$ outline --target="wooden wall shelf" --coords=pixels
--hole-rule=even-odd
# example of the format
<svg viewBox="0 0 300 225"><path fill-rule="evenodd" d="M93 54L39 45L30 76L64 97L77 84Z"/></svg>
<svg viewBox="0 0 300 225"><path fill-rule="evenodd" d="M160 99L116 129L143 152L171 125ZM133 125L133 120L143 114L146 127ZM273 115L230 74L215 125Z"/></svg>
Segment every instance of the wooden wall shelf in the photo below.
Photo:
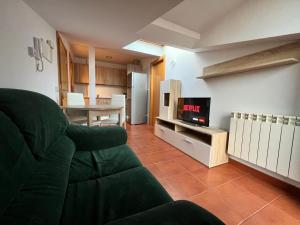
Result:
<svg viewBox="0 0 300 225"><path fill-rule="evenodd" d="M196 78L203 79L207 79L220 76L239 73L255 70L263 69L272 67L279 66L287 65L297 63L300 61L300 41L293 43L289 44L266 50L234 59L213 65L203 68L203 75Z"/></svg>

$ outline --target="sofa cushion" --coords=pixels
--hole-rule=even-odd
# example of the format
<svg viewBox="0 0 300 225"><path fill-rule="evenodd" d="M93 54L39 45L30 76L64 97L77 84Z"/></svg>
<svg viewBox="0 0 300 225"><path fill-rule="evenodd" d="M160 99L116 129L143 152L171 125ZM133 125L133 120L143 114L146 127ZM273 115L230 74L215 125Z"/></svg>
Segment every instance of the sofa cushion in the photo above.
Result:
<svg viewBox="0 0 300 225"><path fill-rule="evenodd" d="M32 171L35 160L30 151L22 135L19 130L11 120L10 118L0 111L0 200L0 216L5 209L21 187L23 183L27 180L30 175Z"/></svg>
<svg viewBox="0 0 300 225"><path fill-rule="evenodd" d="M163 225L161 224L170 225L224 225L224 223L206 210L200 207L193 203L183 200L179 200L181 201L176 201L167 203L157 207L126 217L112 222L106 225Z"/></svg>
<svg viewBox="0 0 300 225"><path fill-rule="evenodd" d="M132 168L136 167L141 166L141 163L129 147L128 145L121 145L119 146L110 148L102 150L90 151L78 151L75 153L71 163L70 178L69 183L84 181L110 175Z"/></svg>
<svg viewBox="0 0 300 225"><path fill-rule="evenodd" d="M69 170L72 157L75 151L75 147L73 143L69 138L63 136L50 146L50 151L46 158L38 160L36 162L35 168L29 179L24 184L18 194L0 218L0 224L11 225L9 224L36 225L58 225L61 215L68 182Z"/></svg>
<svg viewBox="0 0 300 225"><path fill-rule="evenodd" d="M143 167L138 167L115 174L94 180L70 184L68 188L61 223L64 225L102 225L110 221L125 217L151 208L172 201L172 199L164 189L151 174L148 170Z"/></svg>
<svg viewBox="0 0 300 225"><path fill-rule="evenodd" d="M90 151L104 149L125 144L127 140L127 133L125 129L121 127L117 126L103 127L96 127L98 126L90 127L84 126L71 124L68 128L66 132L68 137L69 137L74 141L76 145L76 149L79 151Z"/></svg>
<svg viewBox="0 0 300 225"><path fill-rule="evenodd" d="M24 90L8 89L0 89L0 110L6 113L12 120L20 130L33 154L39 157L45 157L47 149L58 137L64 133L68 126L68 122L62 111L54 101L47 97L40 94Z"/></svg>

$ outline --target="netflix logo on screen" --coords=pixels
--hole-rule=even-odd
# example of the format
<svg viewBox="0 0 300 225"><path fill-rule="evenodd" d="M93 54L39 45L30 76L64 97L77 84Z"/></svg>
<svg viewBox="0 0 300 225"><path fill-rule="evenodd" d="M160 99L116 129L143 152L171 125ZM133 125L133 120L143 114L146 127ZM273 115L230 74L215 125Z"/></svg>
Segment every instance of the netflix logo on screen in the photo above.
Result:
<svg viewBox="0 0 300 225"><path fill-rule="evenodd" d="M181 120L202 126L209 126L209 122L210 102L210 98L178 98L177 119Z"/></svg>
<svg viewBox="0 0 300 225"><path fill-rule="evenodd" d="M184 111L188 111L200 113L200 109L202 108L198 105L184 105L183 109Z"/></svg>

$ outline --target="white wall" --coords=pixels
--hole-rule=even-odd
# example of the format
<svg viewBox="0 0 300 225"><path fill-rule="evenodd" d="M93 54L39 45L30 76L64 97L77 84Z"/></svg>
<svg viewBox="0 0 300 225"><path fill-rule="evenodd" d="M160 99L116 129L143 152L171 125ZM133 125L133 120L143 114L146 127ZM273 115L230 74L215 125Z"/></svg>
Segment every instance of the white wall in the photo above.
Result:
<svg viewBox="0 0 300 225"><path fill-rule="evenodd" d="M57 61L56 38L56 31L39 16L28 6L22 0L1 0L0 3L0 60L0 87L24 89L35 91L46 95L56 101L58 100L58 70ZM51 40L54 46L53 57L53 63L50 63L44 60L44 72L35 72L35 60L29 57L27 51L27 47L33 46L33 38L34 36L42 38L45 40Z"/></svg>
<svg viewBox="0 0 300 225"><path fill-rule="evenodd" d="M279 45L278 43L271 43L267 44L251 46L239 48L197 53L190 52L170 47L165 47L165 53L167 61L166 66L166 79L177 79L182 81L182 96L187 97L211 97L211 102L210 125L214 127L219 127L225 129L229 129L229 116L231 111L250 112L256 112L280 114L300 115L300 63L292 65L245 73L209 79L205 81L195 78L202 74L203 67L213 64L273 47Z"/></svg>
<svg viewBox="0 0 300 225"><path fill-rule="evenodd" d="M204 47L222 45L260 39L271 38L288 35L299 34L300 32L300 15L299 11L300 7L300 0L247 0L237 8L236 8L223 17L216 21L215 24L210 24L207 29L201 32L201 39L199 42L197 47Z"/></svg>

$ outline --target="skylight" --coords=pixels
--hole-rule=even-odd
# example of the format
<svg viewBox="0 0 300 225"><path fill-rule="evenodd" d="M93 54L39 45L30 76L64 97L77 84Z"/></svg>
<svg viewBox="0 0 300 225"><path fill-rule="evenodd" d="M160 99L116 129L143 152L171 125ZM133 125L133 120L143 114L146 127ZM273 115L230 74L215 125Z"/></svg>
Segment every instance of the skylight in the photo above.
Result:
<svg viewBox="0 0 300 225"><path fill-rule="evenodd" d="M156 56L162 56L163 54L163 46L153 43L140 40L137 40L123 47L123 49L125 49L133 51L139 52Z"/></svg>

